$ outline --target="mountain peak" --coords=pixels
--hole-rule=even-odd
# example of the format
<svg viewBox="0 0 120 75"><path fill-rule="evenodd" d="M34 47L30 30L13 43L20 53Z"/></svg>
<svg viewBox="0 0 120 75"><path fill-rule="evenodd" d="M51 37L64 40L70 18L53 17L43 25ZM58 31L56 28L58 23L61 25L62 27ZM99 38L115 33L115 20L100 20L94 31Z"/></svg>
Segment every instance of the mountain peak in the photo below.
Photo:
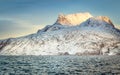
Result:
<svg viewBox="0 0 120 75"><path fill-rule="evenodd" d="M112 22L109 17L105 16L99 16L95 18L98 19L99 19L106 22L107 23L114 26Z"/></svg>
<svg viewBox="0 0 120 75"><path fill-rule="evenodd" d="M99 16L95 17L92 17L88 19L79 26L94 26L92 27L97 26L98 27L99 26L103 26L101 27L107 26L105 27L109 26L107 27L111 26L114 27L114 25L110 19L106 16Z"/></svg>
<svg viewBox="0 0 120 75"><path fill-rule="evenodd" d="M66 15L62 14L59 15L57 21L56 20L55 24L66 25L73 26L78 25L85 21L91 17L93 16L89 13L87 12L83 13L70 14Z"/></svg>

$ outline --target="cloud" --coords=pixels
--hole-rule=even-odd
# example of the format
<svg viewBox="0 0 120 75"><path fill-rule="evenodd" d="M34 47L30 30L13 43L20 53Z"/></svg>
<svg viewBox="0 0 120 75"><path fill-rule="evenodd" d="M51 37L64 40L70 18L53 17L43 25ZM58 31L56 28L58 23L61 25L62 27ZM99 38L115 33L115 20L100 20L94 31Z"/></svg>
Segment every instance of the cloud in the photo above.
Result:
<svg viewBox="0 0 120 75"><path fill-rule="evenodd" d="M3 32L1 31L6 31L13 30L19 27L19 24L15 22L8 20L0 20L0 31Z"/></svg>
<svg viewBox="0 0 120 75"><path fill-rule="evenodd" d="M120 25L116 24L115 25L116 28L120 29Z"/></svg>
<svg viewBox="0 0 120 75"><path fill-rule="evenodd" d="M43 27L40 25L33 25L32 23L25 21L12 19L5 19L1 20L0 18L0 31L4 30L3 31L7 30L5 31L9 30L7 31L12 30L16 30L19 29L17 30L22 29L28 29L36 26L40 26Z"/></svg>
<svg viewBox="0 0 120 75"><path fill-rule="evenodd" d="M22 36L33 33L37 32L37 30L42 28L45 26L43 25L32 25L32 24L25 21L20 20L6 19L1 20L0 18L0 39L8 38L13 37L17 37Z"/></svg>
<svg viewBox="0 0 120 75"><path fill-rule="evenodd" d="M10 14L15 13L24 12L22 11L20 10L26 10L26 9L31 7L31 6L35 4L33 3L38 3L36 1L32 0L10 0L12 1L6 0L0 0L0 6L1 8L0 9L1 13L0 11L1 14L8 13L12 13Z"/></svg>

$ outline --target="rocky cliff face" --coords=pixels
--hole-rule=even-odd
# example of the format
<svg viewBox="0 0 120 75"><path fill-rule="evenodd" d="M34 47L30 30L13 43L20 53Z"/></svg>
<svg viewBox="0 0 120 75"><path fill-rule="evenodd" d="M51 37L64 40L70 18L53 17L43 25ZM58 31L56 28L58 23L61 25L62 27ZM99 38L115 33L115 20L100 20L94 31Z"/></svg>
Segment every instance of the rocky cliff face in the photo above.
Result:
<svg viewBox="0 0 120 75"><path fill-rule="evenodd" d="M120 53L120 30L116 29L111 21L108 17L98 16L100 17L93 17L89 14L88 13L81 13L76 16L72 16L77 14L68 15L70 16L66 19L60 20L58 16L58 18L57 22L53 25L49 25L42 29L37 31L37 33L22 37L3 40L0 41L0 55L64 55L68 54L75 55L119 55ZM87 18L85 18L86 16L86 14L88 15ZM70 19L67 21L65 20ZM79 15L83 14L82 15L82 16ZM65 15L64 17L66 17ZM79 24L81 25L78 25Z"/></svg>

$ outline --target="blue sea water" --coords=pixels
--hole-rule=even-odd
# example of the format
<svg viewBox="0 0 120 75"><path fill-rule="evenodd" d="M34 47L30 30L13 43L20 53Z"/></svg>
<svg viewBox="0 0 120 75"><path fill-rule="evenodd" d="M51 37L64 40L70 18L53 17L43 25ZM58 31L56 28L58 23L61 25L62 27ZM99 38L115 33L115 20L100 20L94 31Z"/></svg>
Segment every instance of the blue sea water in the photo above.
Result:
<svg viewBox="0 0 120 75"><path fill-rule="evenodd" d="M120 75L120 56L0 56L0 75Z"/></svg>

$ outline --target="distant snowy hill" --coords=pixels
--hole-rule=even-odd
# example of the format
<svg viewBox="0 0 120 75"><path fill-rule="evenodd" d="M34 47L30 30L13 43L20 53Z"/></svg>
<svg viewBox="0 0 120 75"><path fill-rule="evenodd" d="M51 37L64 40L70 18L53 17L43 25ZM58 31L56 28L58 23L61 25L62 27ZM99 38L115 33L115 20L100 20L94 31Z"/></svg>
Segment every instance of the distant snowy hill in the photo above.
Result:
<svg viewBox="0 0 120 75"><path fill-rule="evenodd" d="M78 14L63 15L58 17L57 21L53 25L49 25L42 29L37 32L38 33L33 34L18 38L14 38L3 40L0 41L0 55L65 55L69 54L74 55L119 55L120 53L120 30L116 29L111 21L108 17L103 16L93 17L88 13L76 13Z"/></svg>

